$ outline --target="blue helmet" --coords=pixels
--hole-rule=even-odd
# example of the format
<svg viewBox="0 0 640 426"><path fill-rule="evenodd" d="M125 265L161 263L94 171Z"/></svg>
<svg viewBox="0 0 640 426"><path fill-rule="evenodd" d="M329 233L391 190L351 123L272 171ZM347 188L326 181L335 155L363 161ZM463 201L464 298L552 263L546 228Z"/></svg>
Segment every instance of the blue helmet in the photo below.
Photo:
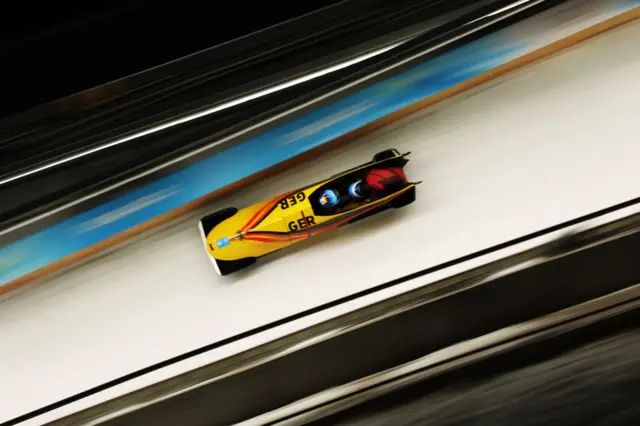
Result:
<svg viewBox="0 0 640 426"><path fill-rule="evenodd" d="M350 185L349 188L349 195L355 199L359 199L364 197L361 187L362 180L358 180Z"/></svg>
<svg viewBox="0 0 640 426"><path fill-rule="evenodd" d="M334 207L338 204L339 200L337 192L331 189L327 189L321 194L319 201L321 206L325 208L329 208Z"/></svg>

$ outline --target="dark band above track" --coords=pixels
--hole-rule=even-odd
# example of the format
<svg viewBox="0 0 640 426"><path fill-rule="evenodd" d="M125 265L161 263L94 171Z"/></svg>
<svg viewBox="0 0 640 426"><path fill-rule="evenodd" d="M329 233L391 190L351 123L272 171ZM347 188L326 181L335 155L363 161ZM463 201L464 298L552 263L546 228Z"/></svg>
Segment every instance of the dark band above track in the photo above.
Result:
<svg viewBox="0 0 640 426"><path fill-rule="evenodd" d="M276 114L283 113L330 90L339 88L350 82L395 63L402 59L464 33L475 24L479 29L460 40L418 59L422 61L504 27L561 1L557 0L543 0L537 8L526 9L526 13L502 20L499 15L487 15L491 11L512 2L506 0L494 1L476 3L471 13L466 5L451 11L454 3L448 3L447 8L428 9L412 17L414 20L421 16L421 25L435 26L417 38L391 51L342 70L251 102L221 112L214 117L207 117L145 136L139 141L116 146L92 154L90 158L80 158L7 183L0 187L0 197L4 200L0 214L0 229L6 229L58 208L57 212L1 237L4 245L93 207L144 184L151 182L244 141L256 134L344 96L414 65L410 62L296 111L257 129L193 155L187 154L223 137L228 137L250 125L255 125ZM95 197L90 195L127 178L133 181ZM185 158L174 164L163 166L181 154ZM496 22L484 28L488 21L477 19L483 15ZM85 140L81 131L74 136L77 140ZM136 178L152 168L159 168L152 173ZM118 115L127 121L130 115ZM439 13L435 18L431 15L434 11ZM174 98L182 104L184 99Z"/></svg>

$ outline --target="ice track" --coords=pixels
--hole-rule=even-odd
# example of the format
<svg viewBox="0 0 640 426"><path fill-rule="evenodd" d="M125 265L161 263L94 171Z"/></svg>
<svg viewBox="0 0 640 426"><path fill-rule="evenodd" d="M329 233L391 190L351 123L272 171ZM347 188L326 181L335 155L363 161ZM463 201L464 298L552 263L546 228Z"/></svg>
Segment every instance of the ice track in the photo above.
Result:
<svg viewBox="0 0 640 426"><path fill-rule="evenodd" d="M418 201L404 209L388 212L310 240L263 261L245 273L223 278L217 276L204 254L196 223L205 210L179 223L19 293L0 305L0 422L155 363L381 283L608 206L639 195L640 127L640 25L632 25L595 39L561 55L380 132L210 206L208 212L228 205L241 207L369 160L375 152L390 147L412 152L407 170L410 179L425 181L418 188Z"/></svg>

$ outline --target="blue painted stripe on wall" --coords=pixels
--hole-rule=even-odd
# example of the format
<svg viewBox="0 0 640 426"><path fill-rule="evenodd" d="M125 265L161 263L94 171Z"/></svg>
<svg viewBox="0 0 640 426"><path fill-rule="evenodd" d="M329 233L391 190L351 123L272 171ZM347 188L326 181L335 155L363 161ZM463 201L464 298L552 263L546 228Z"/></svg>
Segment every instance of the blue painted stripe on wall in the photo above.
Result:
<svg viewBox="0 0 640 426"><path fill-rule="evenodd" d="M66 220L56 225L0 249L0 286L11 281L138 225L230 184L316 147L411 104L490 70L540 47L535 42L510 39L503 30L436 58L403 73L264 133L148 185L132 191L103 205ZM617 8L601 19L606 19L640 5L640 0L619 0Z"/></svg>

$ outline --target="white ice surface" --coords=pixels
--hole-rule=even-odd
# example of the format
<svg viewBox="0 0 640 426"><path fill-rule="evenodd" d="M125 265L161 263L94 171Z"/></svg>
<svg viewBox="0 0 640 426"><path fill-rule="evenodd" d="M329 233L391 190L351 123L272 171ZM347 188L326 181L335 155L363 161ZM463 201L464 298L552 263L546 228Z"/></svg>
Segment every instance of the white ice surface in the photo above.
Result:
<svg viewBox="0 0 640 426"><path fill-rule="evenodd" d="M368 160L375 152L390 147L412 152L407 170L410 179L425 181L418 188L418 201L403 209L374 217L313 239L261 262L245 273L224 277L217 276L206 256L198 233L196 216L15 295L0 306L0 422L168 358L387 281L640 195L636 185L640 180L640 26L634 25L591 41L556 58L537 65L463 99L442 106L302 166L209 207L207 212L229 205L241 207Z"/></svg>

